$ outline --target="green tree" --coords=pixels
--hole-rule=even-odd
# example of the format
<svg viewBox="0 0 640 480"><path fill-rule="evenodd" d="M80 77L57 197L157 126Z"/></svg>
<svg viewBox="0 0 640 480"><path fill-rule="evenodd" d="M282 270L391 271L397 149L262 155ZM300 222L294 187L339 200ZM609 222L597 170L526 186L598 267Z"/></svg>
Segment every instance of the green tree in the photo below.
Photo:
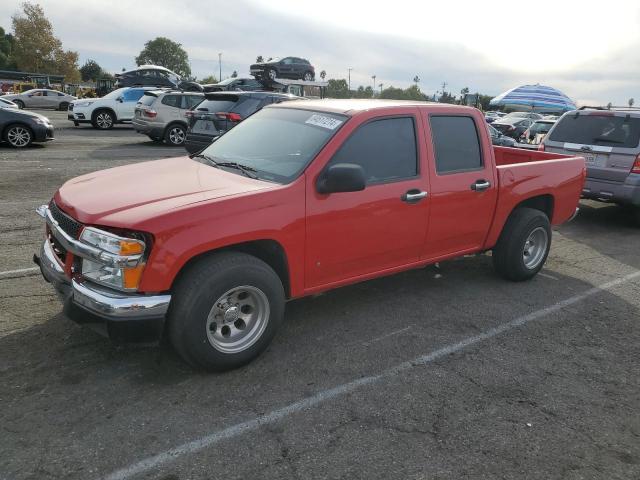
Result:
<svg viewBox="0 0 640 480"><path fill-rule="evenodd" d="M479 104L482 110L484 111L488 110L490 106L490 101L495 97L488 95L479 94L478 101Z"/></svg>
<svg viewBox="0 0 640 480"><path fill-rule="evenodd" d="M181 44L175 42L165 37L158 37L153 40L146 42L144 48L135 59L137 65L150 64L162 66L171 70L184 77L190 76L191 71L187 52L183 49Z"/></svg>
<svg viewBox="0 0 640 480"><path fill-rule="evenodd" d="M42 8L36 4L25 2L21 4L22 12L12 15L12 24L14 33L15 45L13 56L16 60L17 69L28 71L47 73L64 74L66 81L71 82L79 80L78 63L78 56L77 52L63 50L61 41L53 33L53 27L46 17Z"/></svg>
<svg viewBox="0 0 640 480"><path fill-rule="evenodd" d="M216 76L214 75L210 75L206 77L205 77L199 81L199 83L204 84L211 84L218 83L218 80Z"/></svg>
<svg viewBox="0 0 640 480"><path fill-rule="evenodd" d="M13 35L5 33L5 30L0 26L0 69L5 70L17 70L17 67L13 53L15 48L15 40Z"/></svg>
<svg viewBox="0 0 640 480"><path fill-rule="evenodd" d="M416 75L415 77L414 75L413 82L415 83L416 87L420 81L420 79L418 75Z"/></svg>
<svg viewBox="0 0 640 480"><path fill-rule="evenodd" d="M610 101L607 105L607 109L610 110L611 110L612 106L612 104Z"/></svg>
<svg viewBox="0 0 640 480"><path fill-rule="evenodd" d="M351 96L348 88L348 84L346 79L329 79L327 87L326 92L327 97L332 98L348 98Z"/></svg>
<svg viewBox="0 0 640 480"><path fill-rule="evenodd" d="M88 59L80 69L79 68L82 81L96 80L102 77L102 69L96 61L92 59Z"/></svg>
<svg viewBox="0 0 640 480"><path fill-rule="evenodd" d="M234 70L231 75L231 78L237 78L238 76L238 74L236 70Z"/></svg>

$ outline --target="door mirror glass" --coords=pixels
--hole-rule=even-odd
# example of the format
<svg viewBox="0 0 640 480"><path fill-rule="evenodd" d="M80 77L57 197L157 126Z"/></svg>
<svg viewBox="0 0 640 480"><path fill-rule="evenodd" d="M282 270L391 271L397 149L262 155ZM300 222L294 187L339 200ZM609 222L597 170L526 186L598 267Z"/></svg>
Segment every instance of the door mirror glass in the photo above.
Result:
<svg viewBox="0 0 640 480"><path fill-rule="evenodd" d="M365 173L362 167L359 165L347 163L338 163L328 167L319 177L316 185L318 193L327 194L332 193L361 191L365 189L366 182Z"/></svg>
<svg viewBox="0 0 640 480"><path fill-rule="evenodd" d="M117 96L116 101L121 103L123 102L123 98L122 97L118 97Z"/></svg>

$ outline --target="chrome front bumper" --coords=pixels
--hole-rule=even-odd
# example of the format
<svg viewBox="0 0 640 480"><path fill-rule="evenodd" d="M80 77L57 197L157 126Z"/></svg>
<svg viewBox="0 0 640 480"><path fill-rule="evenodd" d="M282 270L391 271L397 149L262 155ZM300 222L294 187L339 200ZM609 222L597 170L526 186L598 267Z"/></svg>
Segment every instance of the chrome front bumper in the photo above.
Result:
<svg viewBox="0 0 640 480"><path fill-rule="evenodd" d="M161 334L165 318L171 299L171 295L150 295L119 292L111 289L99 286L84 279L80 274L71 279L66 274L63 267L54 252L48 237L42 245L39 256L34 254L34 260L39 266L43 277L59 292L64 304L64 314L78 323L101 324L103 328L96 328L116 340L157 340ZM75 244L81 244L64 233L49 215L45 216L51 232L65 247L70 246L68 252L75 253ZM37 212L41 215L42 208ZM60 231L64 236L59 236ZM89 253L94 257L94 252Z"/></svg>

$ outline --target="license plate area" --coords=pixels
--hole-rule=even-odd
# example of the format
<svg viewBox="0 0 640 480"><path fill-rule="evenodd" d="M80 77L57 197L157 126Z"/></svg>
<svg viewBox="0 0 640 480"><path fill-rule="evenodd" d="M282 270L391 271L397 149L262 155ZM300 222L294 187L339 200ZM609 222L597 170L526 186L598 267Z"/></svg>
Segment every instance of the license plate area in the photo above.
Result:
<svg viewBox="0 0 640 480"><path fill-rule="evenodd" d="M198 133L212 135L218 133L214 123L210 120L197 120L192 128L192 133Z"/></svg>
<svg viewBox="0 0 640 480"><path fill-rule="evenodd" d="M587 167L594 167L603 168L607 166L608 155L600 154L590 153L584 155L585 161Z"/></svg>

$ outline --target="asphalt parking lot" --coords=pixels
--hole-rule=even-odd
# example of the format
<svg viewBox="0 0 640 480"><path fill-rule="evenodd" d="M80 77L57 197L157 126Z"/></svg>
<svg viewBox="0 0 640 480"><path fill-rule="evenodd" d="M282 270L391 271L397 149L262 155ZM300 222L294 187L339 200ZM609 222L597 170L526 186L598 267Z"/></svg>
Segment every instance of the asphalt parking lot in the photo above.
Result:
<svg viewBox="0 0 640 480"><path fill-rule="evenodd" d="M640 479L640 229L623 208L583 201L578 218L555 231L551 253L544 271L530 283L512 284L494 275L489 255L472 256L290 302L282 329L267 352L247 367L224 374L204 374L187 368L168 348L115 347L101 337L62 318L57 297L35 270L31 258L41 242L43 227L34 207L49 201L59 184L79 174L144 160L181 155L185 151L156 144L123 125L102 133L87 127L74 128L64 112L44 112L56 125L56 141L19 151L0 145L0 366L0 479L154 479L158 480L316 478L499 479Z"/></svg>

